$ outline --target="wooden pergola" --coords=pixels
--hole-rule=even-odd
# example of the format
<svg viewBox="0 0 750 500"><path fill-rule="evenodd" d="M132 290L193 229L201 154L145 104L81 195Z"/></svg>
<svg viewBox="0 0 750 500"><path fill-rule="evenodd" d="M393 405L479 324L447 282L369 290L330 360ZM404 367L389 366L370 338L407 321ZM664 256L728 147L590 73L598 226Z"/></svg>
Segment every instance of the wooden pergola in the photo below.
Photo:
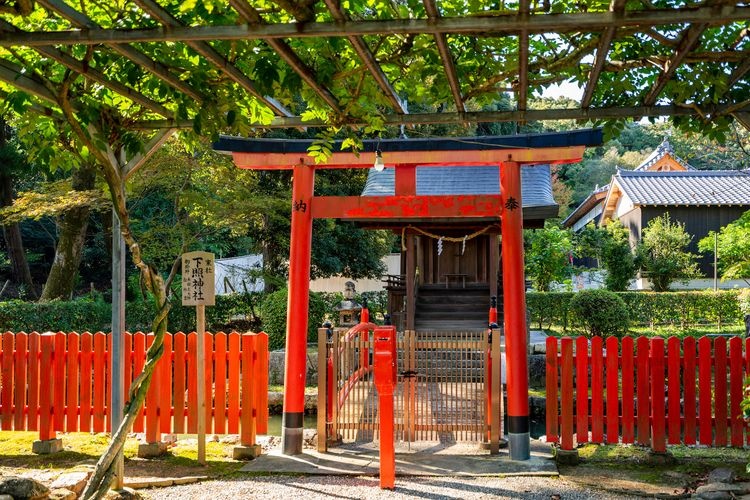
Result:
<svg viewBox="0 0 750 500"><path fill-rule="evenodd" d="M470 8L463 2L374 2L323 0L197 2L183 9L183 2L162 0L0 0L0 98L63 124L72 117L102 117L97 126L135 131L145 144L142 151L121 162L109 143L103 146L118 179L125 180L177 130L193 128L200 136L203 120L213 120L215 129L231 129L238 113L246 134L270 128L342 127L368 134L396 125L537 121L567 119L598 122L631 118L669 116L687 120L698 129L710 130L716 123L735 120L750 128L750 38L748 32L750 5L746 0L708 0L687 4L673 0L612 0L609 5L592 0L574 1L520 0L491 10L483 1ZM541 158L534 148L521 148L510 158L495 150L494 156L482 151L452 156L444 150L435 158L421 150L419 164L461 164L462 159L503 166L503 196L514 192L513 173L523 163L568 160ZM314 169L303 151L290 156L254 158L256 168L295 167L295 201L310 195ZM530 109L530 96L560 82L574 82L584 89L581 101L575 108ZM351 201L316 203L304 217L345 215L383 209ZM522 255L512 252L514 291L523 298ZM510 215L502 217L503 233L519 235L521 222ZM513 96L512 109L483 110L503 95ZM333 163L364 166L348 153L333 152ZM402 165L414 165L414 155L398 153L390 160ZM517 340L525 326L517 315L508 330ZM490 199L484 211L504 210L507 200ZM523 418L522 395L517 393L509 407ZM519 340L507 347L524 360ZM412 183L406 175L398 186L407 187ZM291 272L299 294L301 279ZM296 413L297 399L285 412Z"/></svg>
<svg viewBox="0 0 750 500"><path fill-rule="evenodd" d="M724 115L750 125L750 96L746 76L750 66L750 42L747 33L750 5L745 1L709 0L693 3L612 0L608 8L590 1L568 3L524 0L496 9L444 6L435 0L424 0L420 5L375 11L353 2L349 11L338 0L258 2L230 0L219 15L195 8L185 11L173 3L139 0L103 6L95 2L67 2L63 0L7 0L0 3L0 81L5 82L4 95L13 87L34 96L34 110L53 115L58 98L25 63L34 55L108 89L143 111L134 119L124 120L129 128L146 130L190 128L202 103L211 102L212 81L198 83L189 77L199 67L210 69L216 81L228 80L238 93L267 107L275 118L255 123L266 128L309 127L335 125L366 126L368 117L347 102L350 90L340 82L352 76L340 71L336 79L321 75L328 64L334 69L345 51L307 49L306 43L342 40L348 60L363 83L372 81L369 97L379 102L378 111L384 125L556 120L602 120L663 116L689 116L706 123ZM282 70L295 73L307 91L327 109L328 118L303 117L299 109L290 109L249 70L262 56ZM407 105L416 99L400 81L412 61L420 61L429 52L442 63L442 74L434 74L435 86L445 90L429 97L438 110L410 113ZM529 95L552 84L571 80L584 89L577 109L529 109ZM87 50L136 65L141 78L155 78L175 93L169 98L146 89L132 77L82 54ZM485 112L475 102L501 92L515 95L515 110ZM707 75L720 75L713 93L675 89L675 82L701 81ZM611 82L652 82L622 96L609 93ZM467 48L486 52L487 65L464 69ZM196 56L191 63L176 64L169 56L175 45ZM626 61L612 58L613 48L625 44L637 47ZM177 113L174 95L194 104L186 113ZM726 43L718 47L715 34L724 33ZM22 29L31 17L33 29Z"/></svg>

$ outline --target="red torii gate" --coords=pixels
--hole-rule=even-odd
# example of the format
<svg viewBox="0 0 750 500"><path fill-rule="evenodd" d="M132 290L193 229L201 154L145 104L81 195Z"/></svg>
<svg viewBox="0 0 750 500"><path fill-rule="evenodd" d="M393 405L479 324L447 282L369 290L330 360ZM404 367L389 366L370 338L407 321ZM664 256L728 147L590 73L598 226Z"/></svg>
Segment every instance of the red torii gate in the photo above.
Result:
<svg viewBox="0 0 750 500"><path fill-rule="evenodd" d="M282 430L282 453L289 455L301 454L302 448L312 230L313 218L357 219L407 219L500 217L501 221L507 398L508 436L511 460L525 460L530 458L526 318L521 181L520 169L523 164L557 164L581 161L585 147L601 144L601 132L595 129L563 133L502 137L452 138L418 140L409 139L366 141L363 153L334 151L325 164L316 164L306 153L311 141L299 140L222 138L213 146L216 150L231 153L237 167L256 170L293 170L288 306ZM341 168L371 168L377 152L381 153L386 164L395 168L395 194L390 196L314 196L314 170ZM455 195L425 196L416 194L416 167L477 166L500 166L499 195Z"/></svg>

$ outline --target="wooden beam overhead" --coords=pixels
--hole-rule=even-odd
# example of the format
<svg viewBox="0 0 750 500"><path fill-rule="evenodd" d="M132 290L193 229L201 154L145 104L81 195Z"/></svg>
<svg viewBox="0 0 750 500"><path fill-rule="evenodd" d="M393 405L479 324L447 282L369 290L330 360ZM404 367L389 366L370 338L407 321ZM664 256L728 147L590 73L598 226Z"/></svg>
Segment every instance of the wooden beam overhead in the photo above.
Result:
<svg viewBox="0 0 750 500"><path fill-rule="evenodd" d="M316 93L337 113L341 114L341 109L338 101L329 89L319 83L314 71L300 59L300 58L286 42L280 39L270 39L265 41ZM254 25L261 25L265 23L260 14L245 0L229 0L232 6L247 23Z"/></svg>
<svg viewBox="0 0 750 500"><path fill-rule="evenodd" d="M149 110L166 118L172 118L173 114L167 108L153 100L117 81L110 79L98 70L62 51L54 47L48 46L38 46L33 49L43 55L58 62L72 71L81 75L85 78L101 85L140 105ZM0 19L0 28L10 31L22 31L4 20Z"/></svg>
<svg viewBox="0 0 750 500"><path fill-rule="evenodd" d="M131 46L122 44L107 44L111 49L132 61L145 70L160 78L166 83L200 103L204 98L188 84L172 74L168 67L152 59ZM100 29L102 28L85 15L70 7L63 0L37 0L37 2L49 11L60 16L79 28L90 29Z"/></svg>
<svg viewBox="0 0 750 500"><path fill-rule="evenodd" d="M729 78L728 85L727 87L730 88L736 84L750 69L750 55L746 55L746 57L732 72Z"/></svg>
<svg viewBox="0 0 750 500"><path fill-rule="evenodd" d="M274 99L262 95L257 89L253 81L232 64L205 41L193 40L185 42L193 49L207 59L222 72L252 95L263 102L279 116L291 116L290 112ZM184 29L188 31L198 27L185 26L168 12L153 0L134 0L141 8L164 25L164 30L169 31Z"/></svg>
<svg viewBox="0 0 750 500"><path fill-rule="evenodd" d="M590 72L581 102L581 108L588 108L591 102L596 85L607 58L611 43L616 32L616 27L609 27L604 29L600 37L595 60ZM621 14L625 7L626 0L612 0L610 4L610 12L617 14Z"/></svg>
<svg viewBox="0 0 750 500"><path fill-rule="evenodd" d="M25 73L22 67L6 60L0 59L0 80L4 81L10 85L48 102L58 105L56 96L32 73L31 74Z"/></svg>
<svg viewBox="0 0 750 500"><path fill-rule="evenodd" d="M393 87L374 56L364 40L361 36L348 35L347 39L357 53L359 58L366 67L391 104L394 110L400 114L408 114L408 109ZM324 0L334 19L340 23L349 22L348 18L342 10L337 0Z"/></svg>
<svg viewBox="0 0 750 500"><path fill-rule="evenodd" d="M157 7L162 15L167 14L172 21L159 28L129 29L98 29L19 33L0 32L0 46L7 47L13 46L114 44L169 41L198 42L212 40L237 40L378 35L461 33L475 36L496 37L506 35L517 35L522 29L532 33L560 33L601 31L609 27L615 28L637 27L644 30L653 26L689 23L705 23L709 25L717 25L750 19L750 7L731 5L674 9L657 9L641 11L626 11L621 14L610 12L598 12L534 15L524 20L518 15L484 17L476 16L434 19L399 19L321 23L285 23L254 26L246 24L213 26L183 26L150 0L136 0L136 3ZM224 64L229 64L224 57L219 56ZM143 8L151 14L150 8Z"/></svg>
<svg viewBox="0 0 750 500"><path fill-rule="evenodd" d="M519 60L517 101L517 109L524 112L527 108L528 86L528 74L529 52L529 34L527 30L521 30L518 41L519 45L518 60ZM528 19L529 15L529 0L519 0L519 15L524 19Z"/></svg>
<svg viewBox="0 0 750 500"><path fill-rule="evenodd" d="M708 26L707 24L691 25L682 35L677 49L669 60L665 64L660 75L658 77L651 89L642 101L644 105L649 106L655 104L661 92L670 80L683 60L698 44L703 33Z"/></svg>
<svg viewBox="0 0 750 500"><path fill-rule="evenodd" d="M455 63L447 42L447 37L445 33L436 33L433 35L438 50L457 110L459 112L464 112L465 108L455 67ZM440 18L440 15L434 0L422 0L428 16L428 20L434 21Z"/></svg>
<svg viewBox="0 0 750 500"><path fill-rule="evenodd" d="M620 119L648 117L679 116L690 116L700 114L704 116L719 116L740 111L750 111L750 105L738 110L735 104L722 104L695 107L684 105L631 106L577 109L549 109L543 110L476 112L454 113L449 112L437 113L415 113L407 115L387 115L384 119L385 126L466 123L478 123L559 120L587 120L594 121L613 118ZM325 127L330 125L319 120L304 121L299 117L277 117L269 124L256 124L257 128L274 128ZM192 120L148 120L132 123L133 129L181 128L192 128ZM346 123L352 127L367 126L366 122L352 121Z"/></svg>

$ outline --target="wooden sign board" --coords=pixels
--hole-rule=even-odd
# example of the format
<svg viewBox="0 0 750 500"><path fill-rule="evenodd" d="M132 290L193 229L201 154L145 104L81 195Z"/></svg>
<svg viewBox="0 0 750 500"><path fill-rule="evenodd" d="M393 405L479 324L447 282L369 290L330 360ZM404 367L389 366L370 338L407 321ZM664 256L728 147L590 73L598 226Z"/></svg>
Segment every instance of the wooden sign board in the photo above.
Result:
<svg viewBox="0 0 750 500"><path fill-rule="evenodd" d="M210 306L215 305L215 294L214 281L215 267L214 254L207 252L198 251L182 254L182 305L187 306L195 306L199 305Z"/></svg>

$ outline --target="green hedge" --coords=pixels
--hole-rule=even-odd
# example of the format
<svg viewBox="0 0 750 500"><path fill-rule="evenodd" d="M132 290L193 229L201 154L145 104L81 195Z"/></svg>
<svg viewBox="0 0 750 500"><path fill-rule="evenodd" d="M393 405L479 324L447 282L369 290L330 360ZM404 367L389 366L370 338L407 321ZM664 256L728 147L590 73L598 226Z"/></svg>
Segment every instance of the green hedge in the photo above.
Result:
<svg viewBox="0 0 750 500"><path fill-rule="evenodd" d="M284 348L285 342L287 319L287 310L288 290L285 288L267 295L262 302L261 314L263 319L263 330L269 335L269 349L273 350ZM327 309L326 303L318 293L309 292L308 336L309 341L317 341L317 331L322 325Z"/></svg>
<svg viewBox="0 0 750 500"><path fill-rule="evenodd" d="M38 303L15 300L0 302L0 330L16 332L75 331L81 332L86 331L105 331L110 328L111 320L111 305L101 300L85 298L72 301L53 301L45 303Z"/></svg>
<svg viewBox="0 0 750 500"><path fill-rule="evenodd" d="M70 301L53 301L45 303L26 302L18 300L0 302L0 331L36 331L40 332L49 331L109 331L111 327L111 305L100 298L84 298ZM231 330L246 331L259 331L261 327L259 313L262 294L251 293L216 296L216 306L206 307L206 324L209 331ZM126 303L126 329L130 331L151 331L151 323L155 315L156 309L152 301L145 300L137 300ZM182 307L178 296L173 302L169 317L169 330L174 332L179 331L191 331L195 329L195 307Z"/></svg>
<svg viewBox="0 0 750 500"><path fill-rule="evenodd" d="M738 298L740 292L736 290L709 291L648 292L644 291L617 292L618 296L625 302L632 325L652 327L662 325L685 327L689 325L708 324L739 324L743 319ZM526 295L530 321L533 326L541 328L548 328L552 325L560 325L566 329L570 326L571 312L571 301L576 293L570 292L531 292Z"/></svg>

